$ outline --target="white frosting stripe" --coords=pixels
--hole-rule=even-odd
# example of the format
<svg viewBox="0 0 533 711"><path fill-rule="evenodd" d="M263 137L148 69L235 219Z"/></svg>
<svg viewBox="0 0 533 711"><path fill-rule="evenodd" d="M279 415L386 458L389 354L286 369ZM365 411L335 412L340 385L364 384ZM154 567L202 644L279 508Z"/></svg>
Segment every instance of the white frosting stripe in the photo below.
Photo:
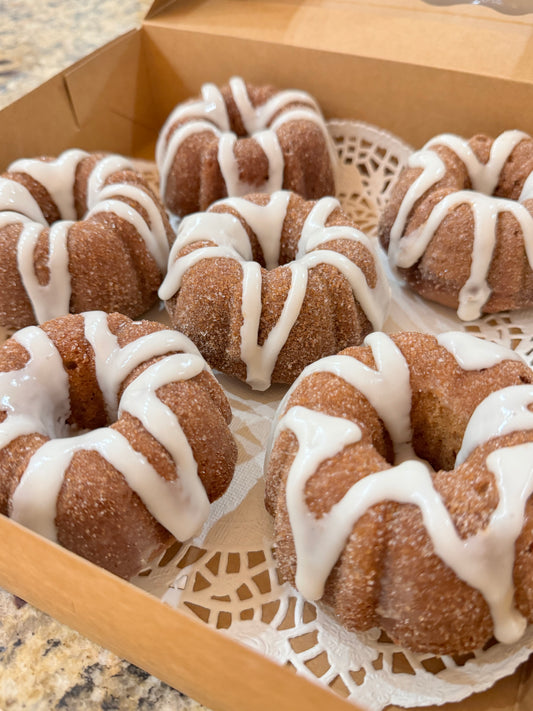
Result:
<svg viewBox="0 0 533 711"><path fill-rule="evenodd" d="M258 335L262 308L261 291L262 276L260 266L254 262L243 264L243 282L242 301L243 323L241 327L241 359L247 364L247 376L246 381L253 389L264 390L270 386L271 376L278 356L288 337L289 332L298 318L306 292L309 271L301 261L290 264L291 284L278 321L269 333L262 346L258 345Z"/></svg>
<svg viewBox="0 0 533 711"><path fill-rule="evenodd" d="M291 121L308 121L314 123L320 130L325 140L333 170L335 170L338 159L335 147L319 109L296 107L285 111L276 118L270 126L270 129L275 132L283 125Z"/></svg>
<svg viewBox="0 0 533 711"><path fill-rule="evenodd" d="M12 338L26 349L30 357L26 364L17 371L0 373L0 390L2 394L2 409L8 413L7 417L0 425L0 448L5 447L18 436L36 431L43 435L53 430L61 437L66 431L65 423L70 411L68 378L63 367L61 357L55 346L40 328L31 326L18 331Z"/></svg>
<svg viewBox="0 0 533 711"><path fill-rule="evenodd" d="M169 115L160 133L156 146L156 161L159 168L162 187L168 175L168 169L171 164L183 138L175 138L175 134L183 128L183 126L177 129L168 140L169 134L175 124L186 119L190 120L188 124L192 130L186 135L191 135L199 130L213 130L217 135L221 131L229 131L229 119L223 98L219 90L213 83L203 84L201 91L201 99L178 104ZM163 186L160 194L164 194Z"/></svg>
<svg viewBox="0 0 533 711"><path fill-rule="evenodd" d="M94 167L89 177L87 185L87 209L90 210L96 205L100 198L100 193L104 187L107 179L116 172L127 170L133 170L131 163L127 158L117 155L108 155L99 160Z"/></svg>
<svg viewBox="0 0 533 711"><path fill-rule="evenodd" d="M382 328L390 300L390 288L379 261L375 258L376 284L370 287L360 267L345 256L332 250L317 248L334 238L361 242L372 256L374 251L369 239L360 231L350 226L326 226L326 222L333 211L340 206L335 198L324 198L316 202L305 221L298 245L296 260L288 265L291 271L291 285L279 319L263 344L259 347L259 327L262 309L261 294L262 271L258 264L251 262L252 255L247 233L240 221L233 215L209 212L192 215L182 219L170 256L168 273L158 293L162 300L168 300L179 291L183 276L189 268L203 259L221 257L233 258L241 264L243 276L241 344L241 357L247 368L247 381L254 389L263 390L268 388L276 361L300 312L305 297L309 270L321 264L331 264L347 279L354 297L375 329ZM282 230L287 213L290 195L286 190L273 193L267 205L257 205L248 200L235 198L219 201L216 205L227 205L237 211L256 234L266 260L267 268L275 268L279 259ZM205 239L218 243L218 247L202 247L182 257L176 258L183 246Z"/></svg>
<svg viewBox="0 0 533 711"><path fill-rule="evenodd" d="M6 220L7 214L14 215L18 215L21 221L25 221L30 220L38 223L43 226L47 226L47 222L39 205L30 192L22 185L14 180L3 177L0 180L0 219L3 228L7 224ZM12 222L17 222L17 219L13 219Z"/></svg>
<svg viewBox="0 0 533 711"><path fill-rule="evenodd" d="M103 206L111 203L116 206L117 198L128 198L138 203L148 214L149 223L147 224L141 214L132 208L126 213L122 208L120 216L129 221L139 233L145 243L147 248L163 273L166 271L169 249L166 230L162 215L153 198L145 191L134 185L123 183L116 183L105 186L99 193L99 201L90 211L87 216L106 211ZM125 213L129 217L124 217Z"/></svg>
<svg viewBox="0 0 533 711"><path fill-rule="evenodd" d="M249 183L241 179L239 166L234 152L237 136L230 132L223 133L219 138L218 153L218 160L221 172L227 188L227 193L231 196L243 196L253 192L262 192L269 193L281 190L283 186L283 171L284 161L282 151L276 134L272 131L265 130L254 134L254 138L262 149L269 166L267 180L260 185Z"/></svg>
<svg viewBox="0 0 533 711"><path fill-rule="evenodd" d="M470 546L472 558L483 560L483 555L489 552L489 562L484 561L486 585L480 588L490 606L495 628L495 637L503 642L512 643L521 637L525 630L527 622L514 607L514 592L513 575L515 555L515 544L524 524L525 504L533 492L533 442L522 445L495 450L487 458L487 467L494 474L499 493L499 503L490 520L489 527L466 541Z"/></svg>
<svg viewBox="0 0 533 711"><path fill-rule="evenodd" d="M21 281L31 302L37 322L41 323L46 320L69 313L71 293L71 281L69 272L68 233L76 217L74 198L74 187L77 165L90 155L76 148L61 154L55 161L45 161L38 159L22 159L9 166L8 172L22 171L41 184L49 193L60 212L61 219L49 228L49 282L45 285L40 285L36 276L33 256L36 243L42 229L49 226L39 206L29 191L20 184L8 178L0 178L0 229L12 224L23 224L17 248L17 262ZM117 171L132 170L131 162L121 156L109 155L98 160L89 175L87 187L88 216L108 211L128 221L138 232L161 272L165 272L169 250L164 220L153 198L142 188L131 184L117 183L105 186L106 180ZM126 203L125 198L137 202L148 213L149 225L138 211Z"/></svg>
<svg viewBox="0 0 533 711"><path fill-rule="evenodd" d="M74 200L73 188L78 164L90 154L78 149L72 149L64 152L55 161L43 161L31 159L21 159L16 161L9 166L9 172L19 172L28 174L39 183L44 186L54 202L62 218L66 220L77 220L77 215Z"/></svg>
<svg viewBox="0 0 533 711"><path fill-rule="evenodd" d="M217 258L223 257L233 259L244 265L239 254L233 247L225 245L199 248L181 257L172 263L167 275L158 292L160 299L167 300L173 297L181 287L182 279L187 270L204 259Z"/></svg>
<svg viewBox="0 0 533 711"><path fill-rule="evenodd" d="M133 448L128 440L119 432L110 428L103 428L63 440L50 440L40 447L33 456L13 496L11 518L51 540L57 541L57 532L55 522L56 504L66 472L75 453L79 451L95 451L123 475L129 486L136 492L155 518L161 522L173 535L184 540L197 531L198 526L189 534L180 517L181 509L175 505L178 498L180 508L183 502L180 498L182 481L168 482L162 479L145 457Z"/></svg>
<svg viewBox="0 0 533 711"><path fill-rule="evenodd" d="M216 136L221 135L217 128L206 120L197 120L182 125L175 130L171 137L168 145L164 151L161 148L155 155L161 155L161 163L158 162L159 175L160 179L160 192L161 196L165 197L168 177L177 153L182 143L189 137L205 131L210 131Z"/></svg>
<svg viewBox="0 0 533 711"><path fill-rule="evenodd" d="M150 481L137 475L133 482L133 473L127 478L130 485L139 495L154 517L179 540L184 540L199 532L208 515L209 509L209 500L198 475L197 466L191 447L175 415L157 396L157 389L171 382L190 379L203 371L205 363L200 355L176 354L159 361L148 368L127 387L121 399L119 415L126 411L138 419L147 431L154 436L171 455L176 466L177 476L176 480L168 482L158 475Z"/></svg>
<svg viewBox="0 0 533 711"><path fill-rule="evenodd" d="M453 134L442 134L429 140L422 150L428 149L436 145L445 145L453 151L465 165L472 184L473 190L489 195L493 193L497 186L500 174L514 148L524 139L529 138L528 134L517 130L510 130L502 133L493 142L487 163L482 163L471 148L467 140Z"/></svg>
<svg viewBox="0 0 533 711"><path fill-rule="evenodd" d="M109 419L113 420L117 417L118 405L118 393L121 384L134 369L144 362L155 356L161 356L173 351L181 351L199 355L197 348L187 337L177 331L159 330L139 338L121 348L118 347L116 338L107 327L107 313L95 311L84 313L85 331L84 335L94 350L95 368L99 386L104 398Z"/></svg>
<svg viewBox="0 0 533 711"><path fill-rule="evenodd" d="M355 521L349 518L341 519L334 509L319 518L312 516L305 502L305 486L320 464L340 452L348 445L361 439L361 431L356 424L344 419L333 417L301 407L294 407L280 420L278 432L288 427L298 438L298 451L290 470L286 484L286 500L297 558L296 587L307 598L317 600L322 597L326 580L339 557Z"/></svg>
<svg viewBox="0 0 533 711"><path fill-rule="evenodd" d="M373 332L366 337L363 345L370 347L376 365L375 369L350 356L339 354L323 358L308 365L288 391L279 408L281 412L293 391L301 380L315 373L330 373L342 379L364 395L385 425L391 437L396 454L411 441L411 393L409 367L402 353L389 336L380 332Z"/></svg>
<svg viewBox="0 0 533 711"><path fill-rule="evenodd" d="M521 193L518 200L520 203L524 203L525 201L533 198L533 171L526 179L523 186Z"/></svg>
<svg viewBox="0 0 533 711"><path fill-rule="evenodd" d="M460 292L458 315L462 320L472 320L478 318L491 293L487 280L497 237L498 216L506 212L511 214L519 224L522 232L529 265L533 270L533 216L521 203L531 196L531 175L527 179L518 202L493 196L502 169L516 146L529 136L521 131L505 131L493 141L488 162L484 164L477 157L465 139L451 134L438 135L410 157L408 164L410 168L421 168L422 172L408 188L390 232L389 256L392 263L399 268L410 268L421 258L437 230L450 212L464 203L470 207L474 221L474 234L470 275ZM403 237L409 216L418 200L444 177L446 170L445 163L433 149L437 145L443 145L453 151L464 164L472 185L473 190L459 190L447 195L435 205L425 223L408 235Z"/></svg>
<svg viewBox="0 0 533 711"><path fill-rule="evenodd" d="M480 403L472 415L465 431L461 448L457 455L456 466L461 464L477 447L493 438L500 437L518 431L533 429L533 412L529 409L533 404L533 385L518 385L508 387L497 391L491 394Z"/></svg>
<svg viewBox="0 0 533 711"><path fill-rule="evenodd" d="M160 253L160 248L165 246L161 244L158 244L153 234L141 215L127 203L117 199L109 199L98 203L86 216L90 218L98 214L109 214L118 217L131 224L145 243L161 270L165 268L166 260L165 253Z"/></svg>
<svg viewBox="0 0 533 711"><path fill-rule="evenodd" d="M375 332L368 337L377 367L374 371L348 355L325 358L307 367L285 396L277 412L286 412L273 429L273 440L284 429L291 429L298 441L298 450L290 468L286 484L286 500L297 556L296 586L310 600L322 597L326 581L359 518L373 505L390 501L415 504L419 509L436 554L465 582L482 593L490 608L497 640L508 643L516 641L525 632L526 620L515 610L513 574L516 541L523 527L526 502L533 492L533 443L495 450L486 458L487 467L494 475L499 495L499 502L487 525L474 535L461 539L448 511L434 486L429 466L413 456L406 458L405 444L410 442L410 409L411 397L408 367L390 337ZM307 482L321 464L361 439L361 429L353 422L298 406L285 410L287 402L301 380L318 371L334 373L365 395L384 422L391 436L398 456L396 465L366 476L351 487L337 504L318 518L311 513L306 503L305 490ZM494 392L479 405L470 419L456 465L460 465L475 448L492 438L518 431L533 429L533 385L519 385ZM451 333L440 336L439 341L466 369L488 368L508 359L517 359L512 352L464 333ZM396 402L389 401L397 383L402 383Z"/></svg>
<svg viewBox="0 0 533 711"><path fill-rule="evenodd" d="M65 440L50 440L41 446L31 458L19 483L13 494L10 515L12 519L36 532L52 541L57 542L57 531L55 523L56 505L66 471L69 465L76 446L82 447L82 440L89 446L89 441L99 436L98 431Z"/></svg>
<svg viewBox="0 0 533 711"><path fill-rule="evenodd" d="M68 258L68 234L71 227L74 223L69 221L63 221L52 224L48 232L49 256L48 261L49 277L48 281L44 286L39 283L35 270L34 254L36 245L43 228L39 223L33 222L25 224L19 238L17 246L17 264L23 285L32 304L37 321L41 323L58 315L69 313L71 291L70 286L70 276Z"/></svg>
<svg viewBox="0 0 533 711"><path fill-rule="evenodd" d="M436 337L438 344L450 352L463 370L480 370L490 368L502 362L511 360L518 361L523 360L519 354L499 344L482 339L466 332L452 331L440 334Z"/></svg>
<svg viewBox="0 0 533 711"><path fill-rule="evenodd" d="M271 194L268 206L257 205L249 201L238 197L225 199L222 204L234 209L238 213L244 216L247 223L257 238L263 254L266 269L271 270L279 265L281 235L289 204L291 192L281 190ZM245 258L251 260L251 247L249 246L246 252L242 249L237 249ZM248 237L246 230L242 229L243 239L249 245ZM249 257L244 256L249 253Z"/></svg>
<svg viewBox="0 0 533 711"><path fill-rule="evenodd" d="M84 313L86 336L95 350L96 374L111 417L116 413L119 387L136 366L158 355L163 357L144 370L125 390L118 405L118 415L128 412L139 420L150 434L168 451L176 466L177 479L170 481L161 478L144 456L134 449L123 435L109 427L70 437L65 424L70 409L68 381L61 358L52 342L40 328L32 327L18 332L15 337L29 351L30 359L20 371L0 374L4 407L9 414L0 427L0 444L3 448L18 436L37 431L51 438L34 453L14 493L10 515L19 522L53 540L57 540L55 521L57 500L66 471L75 453L82 450L96 451L121 473L155 518L181 541L197 533L207 516L208 502L190 446L175 414L158 399L157 390L164 385L193 378L207 366L190 340L175 331L160 330L147 335L121 348L108 326L107 315L101 312Z"/></svg>

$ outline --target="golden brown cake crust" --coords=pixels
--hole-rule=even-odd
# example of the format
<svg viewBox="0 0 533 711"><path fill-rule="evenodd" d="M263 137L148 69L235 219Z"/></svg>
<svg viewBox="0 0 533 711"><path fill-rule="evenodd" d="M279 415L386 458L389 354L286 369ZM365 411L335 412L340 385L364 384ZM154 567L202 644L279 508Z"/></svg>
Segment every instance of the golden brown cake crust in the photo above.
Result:
<svg viewBox="0 0 533 711"><path fill-rule="evenodd" d="M139 317L157 301L157 292L166 268L166 258L162 257L157 260L146 242L146 233L152 233L150 240L159 241L160 254L167 255L174 236L163 206L141 175L119 157L115 167L101 170L106 161L115 157L104 154L89 154L75 149L61 155L57 159L45 158L18 161L0 176L18 191L16 215L10 205L0 202L0 324L11 329L21 328L43 320L35 314L45 297L44 292L32 298L28 285L34 273L39 285L56 293L65 290L65 311L45 314L44 319L91 310L117 311L132 317ZM72 214L64 215L45 185L25 170L39 174L39 164L55 165L54 175L42 178L54 186L58 181L70 196ZM52 232L62 219L72 221L66 236L66 273L58 266L54 277L50 268L52 253L61 258L61 239L55 243L57 232ZM24 267L20 258L22 238L36 231L38 235L31 264ZM66 164L68 155L76 155L78 159L72 176L68 171L60 172L61 161ZM117 214L121 206L130 214ZM40 207L42 218L37 215Z"/></svg>
<svg viewBox="0 0 533 711"><path fill-rule="evenodd" d="M486 299L480 297L480 313L492 313L529 307L533 304L533 270L524 246L533 236L533 191L525 188L528 177L533 174L533 138L519 132L507 131L496 139L482 134L476 135L468 140L462 138L458 152L452 148L447 136L437 136L412 156L407 167L402 171L380 220L378 237L399 274L412 289L427 299L456 309L460 307L462 290L469 281L466 291L488 288ZM398 254L413 237L427 226L429 219L434 219L446 200L450 201L460 194L464 195L464 201L454 202L436 222L428 245L415 259L402 262ZM478 209L491 211L497 215L493 228L489 216L476 243L488 261L487 272L474 279L472 277L475 224L486 218L474 216ZM474 184L467 163L471 162L474 172L497 166L496 141L500 147L507 138L509 142L495 180ZM432 168L420 166L425 157L433 166L435 157L440 158L443 174L435 172L434 178L416 193L414 203L409 197L416 181L431 173ZM504 203L502 199L519 203L520 208ZM480 203L475 194L486 196ZM497 198L490 208L489 198Z"/></svg>
<svg viewBox="0 0 533 711"><path fill-rule="evenodd" d="M303 92L282 92L271 86L256 86L235 78L230 83L217 89L212 87L208 99L203 95L178 105L169 117L160 134L157 160L163 186L162 193L164 202L170 211L179 216L205 210L214 202L229 195L244 194L241 188L237 194L232 187L234 181L247 186L246 192L270 192L281 189L293 190L309 200L335 193L335 156L320 110L313 98ZM236 163L227 169L231 162L221 156L221 136L235 134L236 140L230 151ZM250 121L255 125L262 110L269 106L276 102L268 117L251 128L245 125L244 110L258 113ZM276 149L265 148L255 137L265 130L275 134ZM282 171L279 184L272 186L268 181L276 169L269 153L280 157ZM241 112L233 88L235 79L246 97ZM181 128L187 132L175 147L172 143ZM276 121L293 111L295 115L277 125ZM234 170L234 178L227 177Z"/></svg>
<svg viewBox="0 0 533 711"><path fill-rule="evenodd" d="M131 489L124 476L98 451L83 448L75 452L66 470L57 501L55 522L58 542L67 548L118 575L129 578L173 540L173 536L150 513L138 494ZM58 352L68 381L70 409L68 424L73 433L101 428L103 439L107 430L119 432L136 452L144 456L164 479L171 481L179 477L174 460L163 444L146 430L138 418L125 411L112 421L106 409L95 367L94 350L86 336L86 314L65 316L45 323L42 328ZM228 426L231 419L230 406L222 390L210 372L204 369L193 377L182 379L176 374L175 379L156 389L157 397L176 418L188 442L197 465L198 475L209 500L213 501L222 495L231 481L236 461L236 445ZM36 433L18 436L0 451L0 513L12 515L13 496L31 458L54 434L45 435ZM147 321L134 322L122 315L116 313L106 316L107 329L116 337L120 350L158 331L174 336L159 323ZM14 379L30 357L27 349L18 342L16 334L0 348L0 373L10 373ZM126 369L118 389L119 399L127 387L152 365L163 362L168 355L180 352L170 340L167 353L161 353L161 348L132 369ZM9 407L1 413L3 421L10 424Z"/></svg>
<svg viewBox="0 0 533 711"><path fill-rule="evenodd" d="M361 630L380 626L396 643L416 651L438 654L459 653L481 648L493 635L493 624L487 604L480 592L461 580L436 554L418 506L388 501L372 506L356 522L340 556L327 579L322 600L348 629ZM475 449L463 464L453 469L465 428L476 406L492 392L509 386L533 383L533 374L526 364L510 359L483 370L463 370L448 350L439 345L433 336L404 332L391 337L409 366L412 396L411 417L414 451L434 467L433 484L443 501L461 538L469 537L485 527L499 500L494 477L486 465L487 454L497 449L533 441L533 431L518 431L489 441ZM320 517L342 498L354 483L374 473L391 467L394 461L390 436L378 414L364 395L340 376L319 370L298 379L282 412L298 406L356 423L361 431L361 439L320 464L305 486L305 503L314 516ZM287 504L286 480L299 448L297 436L288 427L275 434L266 470L266 507L274 517L277 562L282 579L295 585L296 553ZM514 570L515 602L519 611L529 622L533 622L533 501L527 500L523 529L517 541ZM376 364L369 346L360 346L340 353L376 369Z"/></svg>
<svg viewBox="0 0 533 711"><path fill-rule="evenodd" d="M370 291L375 290L380 312L384 315L388 305L388 286L378 267L372 247L334 200L322 232L326 236L328 228L346 227L346 231L325 240L304 255L299 254L305 222L318 203L306 200L293 193L278 192L270 196L251 194L237 202L229 200L217 202L203 215L210 220L213 215L234 216L243 227L251 248L253 260L260 272L261 306L259 325L253 336L262 348L282 315L282 311L288 300L293 278L291 263L304 262L308 254L317 256L317 263L307 270L307 283L297 317L286 336L269 378L270 383L291 383L308 363L348 346L359 344L373 328L368 316L346 274L328 261L327 253L334 253L353 269L359 271ZM185 269L179 287L172 286L172 294L164 299L173 326L187 335L193 340L211 366L245 381L249 378L249 368L243 358L243 325L253 309L248 300L243 307L244 259L231 256L212 256L206 257ZM258 238L244 217L248 205L265 207L264 223L268 222L267 213L285 195L288 201L281 228L278 266L265 267L265 258ZM196 250L214 248L221 243L220 230L208 221L197 241L187 240L189 225L195 230L202 214L184 218L170 259L168 281L172 282L173 270ZM268 235L269 245L274 244L276 237L274 230ZM349 235L356 233L365 239L351 239Z"/></svg>

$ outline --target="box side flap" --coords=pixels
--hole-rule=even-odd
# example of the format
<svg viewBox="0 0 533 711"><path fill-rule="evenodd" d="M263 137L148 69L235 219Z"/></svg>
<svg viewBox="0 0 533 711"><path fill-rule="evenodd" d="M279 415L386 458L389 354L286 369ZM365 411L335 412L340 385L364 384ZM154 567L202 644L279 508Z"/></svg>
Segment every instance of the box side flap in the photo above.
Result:
<svg viewBox="0 0 533 711"><path fill-rule="evenodd" d="M135 58L139 51L138 43L135 30L110 43L100 50L65 70L64 74L65 82L71 97L73 110L80 125L85 124L104 101L116 110L121 110L123 114L132 115L132 103L135 99L136 91L132 91L132 83L136 78L136 71L131 67L139 61ZM120 83L115 80L115 76L119 71L124 79Z"/></svg>
<svg viewBox="0 0 533 711"><path fill-rule="evenodd" d="M533 15L512 16L499 14L493 9L477 6L455 6L437 7L418 0L395 2L388 0L311 0L304 2L290 0L219 0L185 0L167 6L164 12L155 17L148 23L206 33L275 42L290 45L409 63L512 79L533 80Z"/></svg>
<svg viewBox="0 0 533 711"><path fill-rule="evenodd" d="M61 150L63 144L72 145L71 141L78 131L78 126L63 75L57 75L38 88L3 109L0 115L0 131L2 138L0 145L0 170L4 170L11 161L24 156L53 155Z"/></svg>

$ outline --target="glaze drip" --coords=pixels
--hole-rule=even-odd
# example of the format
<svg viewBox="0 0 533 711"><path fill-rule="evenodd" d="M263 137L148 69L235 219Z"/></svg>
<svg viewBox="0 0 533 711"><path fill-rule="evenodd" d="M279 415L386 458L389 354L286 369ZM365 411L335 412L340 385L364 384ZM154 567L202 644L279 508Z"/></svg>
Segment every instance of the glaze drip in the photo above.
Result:
<svg viewBox="0 0 533 711"><path fill-rule="evenodd" d="M510 360L523 361L519 354L499 344L476 337L464 332L453 331L439 334L436 338L439 345L445 348L455 359L458 365L464 370L480 370L492 367L502 362Z"/></svg>

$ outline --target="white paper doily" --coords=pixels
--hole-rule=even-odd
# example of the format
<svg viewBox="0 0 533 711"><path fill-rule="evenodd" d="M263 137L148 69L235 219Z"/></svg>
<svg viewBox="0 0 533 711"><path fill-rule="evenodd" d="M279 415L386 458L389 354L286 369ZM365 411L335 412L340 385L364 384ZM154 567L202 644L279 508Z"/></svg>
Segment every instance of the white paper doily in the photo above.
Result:
<svg viewBox="0 0 533 711"><path fill-rule="evenodd" d="M226 376L219 376L234 412L232 428L240 451L235 479L223 498L215 504L200 537L169 549L162 559L133 581L172 606L198 618L285 665L293 666L297 672L374 711L379 711L390 704L409 707L457 701L491 686L499 678L511 674L533 649L533 626L519 644L508 646L495 644L481 652L460 657L438 657L408 652L382 638L377 630L358 635L346 632L323 609L303 600L289 585L280 585L272 552L272 523L263 505L263 458L271 421L285 389L276 386L261 394ZM386 132L362 123L335 121L329 125L340 156L338 195L345 209L368 234L375 237L378 215L394 182L412 149ZM390 274L393 287L393 305L385 329L389 331L412 329L435 333L447 330L468 330L516 349L531 363L533 359L533 319L531 313L500 314L468 324L460 321L453 311L430 304L406 289Z"/></svg>

